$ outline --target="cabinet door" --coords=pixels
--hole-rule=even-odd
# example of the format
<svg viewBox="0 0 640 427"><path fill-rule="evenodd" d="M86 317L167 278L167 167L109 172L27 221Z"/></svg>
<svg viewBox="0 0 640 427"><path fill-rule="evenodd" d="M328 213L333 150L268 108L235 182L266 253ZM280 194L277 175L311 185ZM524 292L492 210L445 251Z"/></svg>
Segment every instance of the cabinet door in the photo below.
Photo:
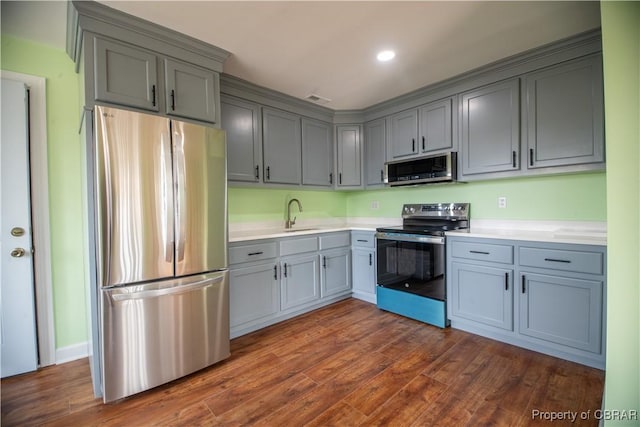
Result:
<svg viewBox="0 0 640 427"><path fill-rule="evenodd" d="M348 248L335 251L322 252L320 256L322 265L321 272L321 296L325 297L347 291L351 289L351 264L350 251Z"/></svg>
<svg viewBox="0 0 640 427"><path fill-rule="evenodd" d="M164 60L165 69L166 91L165 96L166 114L214 123L216 122L216 100L217 76L215 72L189 64L169 59Z"/></svg>
<svg viewBox="0 0 640 427"><path fill-rule="evenodd" d="M338 187L357 187L361 186L362 180L361 158L362 158L360 131L360 126L354 125L339 125L337 128L337 143Z"/></svg>
<svg viewBox="0 0 640 427"><path fill-rule="evenodd" d="M520 315L519 330L521 334L596 353L601 353L603 282L599 281L578 279L531 273L522 273L521 278L520 301Z"/></svg>
<svg viewBox="0 0 640 427"><path fill-rule="evenodd" d="M221 128L226 131L227 141L227 175L229 180L234 181L259 182L261 169L261 140L259 106L251 103L227 97L221 97Z"/></svg>
<svg viewBox="0 0 640 427"><path fill-rule="evenodd" d="M604 161L603 108L603 96L601 55L592 57L549 68L527 75L525 80L526 94L525 102L528 155L528 167L533 168L591 163Z"/></svg>
<svg viewBox="0 0 640 427"><path fill-rule="evenodd" d="M274 262L255 266L235 268L230 270L230 326L233 327L277 313L279 309L279 294L276 265Z"/></svg>
<svg viewBox="0 0 640 427"><path fill-rule="evenodd" d="M418 114L417 110L408 110L391 116L390 145L390 152L393 159L396 159L411 156L418 153L418 143L417 139L418 127Z"/></svg>
<svg viewBox="0 0 640 427"><path fill-rule="evenodd" d="M371 250L353 249L353 291L358 292L375 295L375 288L376 284L375 275L375 252Z"/></svg>
<svg viewBox="0 0 640 427"><path fill-rule="evenodd" d="M144 50L123 44L95 38L95 100L102 101L154 111L158 111L157 59L156 55Z"/></svg>
<svg viewBox="0 0 640 427"><path fill-rule="evenodd" d="M365 124L365 149L366 159L365 163L366 171L366 185L384 185L384 166L386 159L386 119L380 119Z"/></svg>
<svg viewBox="0 0 640 427"><path fill-rule="evenodd" d="M301 184L301 132L300 117L296 115L282 111L267 108L263 108L263 135L264 181L270 183Z"/></svg>
<svg viewBox="0 0 640 427"><path fill-rule="evenodd" d="M307 185L323 186L330 187L333 183L333 176L332 125L319 121L303 118L301 122L302 128L302 171L303 175L302 184Z"/></svg>
<svg viewBox="0 0 640 427"><path fill-rule="evenodd" d="M283 310L291 308L307 303L312 302L320 298L319 269L319 259L316 253L308 256L293 258L289 258L281 261L281 306Z"/></svg>
<svg viewBox="0 0 640 427"><path fill-rule="evenodd" d="M441 101L434 102L424 106L419 109L419 115L420 149L422 153L432 152L437 150L452 149L452 139L451 108L452 100L449 98Z"/></svg>
<svg viewBox="0 0 640 427"><path fill-rule="evenodd" d="M451 299L452 315L483 323L487 325L507 330L513 330L513 270L464 263L452 262L452 292Z"/></svg>
<svg viewBox="0 0 640 427"><path fill-rule="evenodd" d="M519 169L519 137L520 133L519 122L519 79L514 79L488 86L462 94L462 174L472 174L507 171Z"/></svg>

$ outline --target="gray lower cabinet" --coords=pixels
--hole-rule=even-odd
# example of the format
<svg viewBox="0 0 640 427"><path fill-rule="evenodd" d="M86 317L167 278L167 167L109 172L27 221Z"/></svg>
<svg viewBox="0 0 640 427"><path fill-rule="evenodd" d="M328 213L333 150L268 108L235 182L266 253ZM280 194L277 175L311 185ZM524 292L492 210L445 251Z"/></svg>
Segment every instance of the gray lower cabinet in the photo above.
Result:
<svg viewBox="0 0 640 427"><path fill-rule="evenodd" d="M352 279L353 297L367 301L372 303L376 303L376 262L375 235L375 231L352 231L351 243L352 245Z"/></svg>
<svg viewBox="0 0 640 427"><path fill-rule="evenodd" d="M158 84L157 67L157 56L149 51L127 44L95 37L94 42L95 68L95 100L101 101L159 112L159 94L160 88Z"/></svg>
<svg viewBox="0 0 640 427"><path fill-rule="evenodd" d="M351 274L350 231L298 236L288 238L266 239L244 242L234 242L229 245L230 282L230 304L231 336L236 337L345 298L351 295Z"/></svg>
<svg viewBox="0 0 640 427"><path fill-rule="evenodd" d="M330 187L334 184L333 163L333 150L332 125L321 121L306 118L302 118L301 122L302 130L302 184L305 185Z"/></svg>
<svg viewBox="0 0 640 427"><path fill-rule="evenodd" d="M260 182L262 167L262 148L260 107L256 104L232 97L222 95L221 100L221 127L226 132L227 142L227 176L230 181L249 182Z"/></svg>
<svg viewBox="0 0 640 427"><path fill-rule="evenodd" d="M380 186L384 185L384 173L386 158L386 133L387 131L386 120L385 118L366 123L364 124L364 137L365 167L366 171L365 176L365 182L366 186Z"/></svg>
<svg viewBox="0 0 640 427"><path fill-rule="evenodd" d="M263 107L262 112L263 134L263 148L264 182L268 183L289 184L301 184L301 125L299 116L284 111Z"/></svg>
<svg viewBox="0 0 640 427"><path fill-rule="evenodd" d="M276 314L280 308L279 282L277 278L277 268L274 262L263 264L253 265L242 267L234 267L230 269L230 325L232 329L251 322Z"/></svg>
<svg viewBox="0 0 640 427"><path fill-rule="evenodd" d="M603 336L605 330L606 248L601 246L519 241L447 236L447 262L449 275L447 279L448 309L452 327L461 329L562 358L602 369L605 363Z"/></svg>
<svg viewBox="0 0 640 427"><path fill-rule="evenodd" d="M589 280L544 274L532 273L522 271L521 276L520 317L519 332L524 335L599 354L601 347L602 318L603 302L603 282L599 280Z"/></svg>
<svg viewBox="0 0 640 427"><path fill-rule="evenodd" d="M320 298L319 267L319 261L316 253L311 255L283 258L280 263L281 273L281 306L284 311L294 307L312 302Z"/></svg>
<svg viewBox="0 0 640 427"><path fill-rule="evenodd" d="M351 258L350 247L325 251L320 254L321 262L320 277L321 275L321 296L324 297L334 295L343 292L351 291Z"/></svg>
<svg viewBox="0 0 640 427"><path fill-rule="evenodd" d="M217 123L216 93L219 93L218 84L218 74L212 71L176 60L164 58L165 86L165 109L167 115L193 119L213 123Z"/></svg>
<svg viewBox="0 0 640 427"><path fill-rule="evenodd" d="M603 96L602 63L601 55L595 55L586 58L543 69L526 75L523 80L526 92L524 122L528 152L527 166L529 169L604 162Z"/></svg>
<svg viewBox="0 0 640 427"><path fill-rule="evenodd" d="M461 107L462 111L461 130L461 154L462 175L469 175L493 172L513 171L519 169L520 135L519 80L517 78L493 84L461 94Z"/></svg>
<svg viewBox="0 0 640 427"><path fill-rule="evenodd" d="M452 262L450 272L452 282L451 293L449 297L451 305L451 315L460 317L510 331L513 330L513 269L498 268L494 266L477 265L460 262Z"/></svg>
<svg viewBox="0 0 640 427"><path fill-rule="evenodd" d="M337 180L337 188L362 188L362 160L361 127L358 125L336 125L337 143L337 171L338 175Z"/></svg>

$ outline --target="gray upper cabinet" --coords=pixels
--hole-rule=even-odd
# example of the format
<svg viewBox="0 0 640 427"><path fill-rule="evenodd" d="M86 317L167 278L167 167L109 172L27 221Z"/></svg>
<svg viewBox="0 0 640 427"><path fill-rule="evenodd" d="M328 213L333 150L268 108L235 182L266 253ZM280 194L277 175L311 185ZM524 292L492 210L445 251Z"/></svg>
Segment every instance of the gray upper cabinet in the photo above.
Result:
<svg viewBox="0 0 640 427"><path fill-rule="evenodd" d="M364 124L365 165L366 169L366 186L384 185L384 170L386 158L386 121L384 118Z"/></svg>
<svg viewBox="0 0 640 427"><path fill-rule="evenodd" d="M333 151L332 124L306 118L302 118L301 122L302 130L302 185L322 186L329 187L333 185L334 178L333 169Z"/></svg>
<svg viewBox="0 0 640 427"><path fill-rule="evenodd" d="M95 62L95 100L122 105L130 106L153 111L159 111L158 95L159 91L157 76L157 56L145 50L124 44L99 38L94 38Z"/></svg>
<svg viewBox="0 0 640 427"><path fill-rule="evenodd" d="M600 54L586 58L543 69L525 76L524 85L526 92L524 121L526 125L526 137L528 152L528 168L536 168L604 162L602 62Z"/></svg>
<svg viewBox="0 0 640 427"><path fill-rule="evenodd" d="M300 117L290 113L264 107L263 112L263 135L264 181L268 183L291 184L301 184L301 130Z"/></svg>
<svg viewBox="0 0 640 427"><path fill-rule="evenodd" d="M516 78L490 85L464 93L460 96L462 113L461 134L462 162L462 175L479 174L493 172L511 171L519 169L520 122L519 117L519 79Z"/></svg>
<svg viewBox="0 0 640 427"><path fill-rule="evenodd" d="M393 160L399 159L412 156L418 153L417 137L418 129L418 110L408 110L393 115L390 119L391 124L389 145L390 149L389 151Z"/></svg>
<svg viewBox="0 0 640 427"><path fill-rule="evenodd" d="M191 118L196 120L214 123L216 122L216 96L218 83L217 76L213 71L175 60L164 58L165 84L165 98L166 114L180 117Z"/></svg>
<svg viewBox="0 0 640 427"><path fill-rule="evenodd" d="M420 108L418 112L419 116L419 131L420 135L419 142L421 153L427 153L442 150L450 149L453 147L452 132L452 98L446 99L428 104Z"/></svg>
<svg viewBox="0 0 640 427"><path fill-rule="evenodd" d="M260 182L262 167L262 148L259 105L234 98L222 96L221 101L221 126L227 136L227 176L230 181L255 182Z"/></svg>
<svg viewBox="0 0 640 427"><path fill-rule="evenodd" d="M351 187L362 187L362 169L361 165L362 155L362 150L360 134L360 126L356 125L339 125L336 127L337 137L337 157L338 177L337 184L338 188Z"/></svg>

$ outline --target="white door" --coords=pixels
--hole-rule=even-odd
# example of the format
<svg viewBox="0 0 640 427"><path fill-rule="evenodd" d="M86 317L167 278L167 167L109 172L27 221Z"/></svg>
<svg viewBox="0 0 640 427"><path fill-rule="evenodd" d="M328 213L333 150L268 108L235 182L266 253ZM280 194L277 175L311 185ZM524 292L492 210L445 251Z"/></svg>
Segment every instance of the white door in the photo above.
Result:
<svg viewBox="0 0 640 427"><path fill-rule="evenodd" d="M0 375L5 377L35 370L37 366L37 338L36 334L31 226L28 142L28 94L24 83L2 78L1 90L2 98L0 161L0 272L1 282L0 305L1 355Z"/></svg>

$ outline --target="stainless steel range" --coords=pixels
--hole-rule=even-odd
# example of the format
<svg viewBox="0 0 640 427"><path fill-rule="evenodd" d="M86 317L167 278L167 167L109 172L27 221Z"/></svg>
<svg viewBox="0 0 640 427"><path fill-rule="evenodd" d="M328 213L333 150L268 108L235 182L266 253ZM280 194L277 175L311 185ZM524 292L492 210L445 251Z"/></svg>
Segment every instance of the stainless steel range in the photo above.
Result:
<svg viewBox="0 0 640 427"><path fill-rule="evenodd" d="M405 204L402 211L403 225L396 227L378 228L376 235L377 263L377 304L379 308L441 327L446 327L449 323L446 314L446 290L445 231L468 229L470 204L466 203L440 203L438 204Z"/></svg>

